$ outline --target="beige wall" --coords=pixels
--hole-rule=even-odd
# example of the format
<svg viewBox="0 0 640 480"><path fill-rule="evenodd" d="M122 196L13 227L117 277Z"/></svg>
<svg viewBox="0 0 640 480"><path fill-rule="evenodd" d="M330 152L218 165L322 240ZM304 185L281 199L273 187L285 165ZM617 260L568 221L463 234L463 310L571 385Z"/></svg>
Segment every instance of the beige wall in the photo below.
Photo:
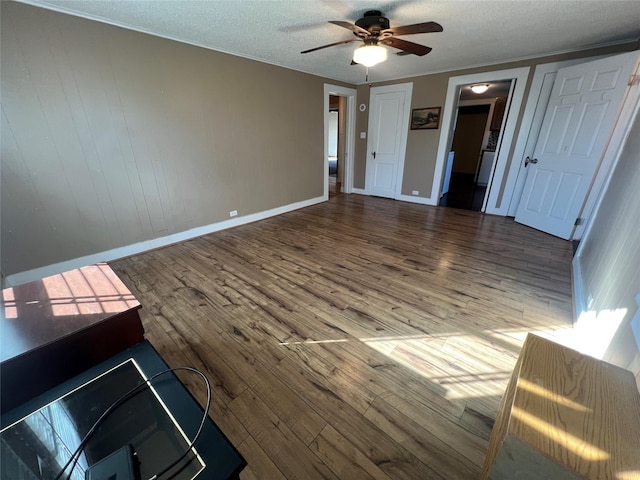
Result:
<svg viewBox="0 0 640 480"><path fill-rule="evenodd" d="M317 197L323 194L323 89L324 79L13 2L1 2L2 148L1 218L2 274L7 275L225 220L233 208L245 215ZM586 286L596 299L598 308L627 308L627 314L606 358L640 372L639 354L628 325L635 308L632 296L640 290L639 258L640 162L639 132L637 121L632 135L584 249L583 257ZM568 58L632 50L636 44L567 55L424 76L387 83L414 82L412 108L443 106L449 77L482 71L529 66ZM402 192L430 192L440 130L409 131ZM355 188L364 188L366 143L358 133L367 131L368 111L356 113L356 139ZM357 105L369 103L369 85L357 86Z"/></svg>
<svg viewBox="0 0 640 480"><path fill-rule="evenodd" d="M604 359L633 371L637 378L640 387L640 353L630 326L631 319L636 313L638 309L635 298L640 292L640 116L637 116L631 130L602 202L596 213L591 227L581 246L580 255L578 259L583 280L583 288L585 296L592 295L594 300L591 309L598 312L623 309L625 313L624 318L605 355Z"/></svg>
<svg viewBox="0 0 640 480"><path fill-rule="evenodd" d="M14 2L1 2L2 158L2 274L8 275L228 220L230 211L235 209L242 216L322 196L325 161L323 157L323 80L325 79Z"/></svg>
<svg viewBox="0 0 640 480"><path fill-rule="evenodd" d="M373 84L374 87L398 83L413 82L413 88L411 108L444 106L449 78L476 73L531 66L525 93L525 103L536 65L576 58L619 53L633 50L638 48L637 42L627 44L561 55L557 55L522 61L498 64L482 67L420 76ZM408 135L402 189L402 195L411 195L412 190L421 191L420 195L429 198L434 177L440 130L410 130ZM366 140L356 139L354 188L365 189L366 152ZM357 88L358 95L357 104L369 104L369 85L362 85ZM368 110L364 113L359 113L357 119L357 132L367 131L368 119ZM500 191L503 192L506 174ZM510 155L508 169L513 160ZM518 120L518 129L521 121L521 114ZM503 199L499 198L497 208ZM513 153L514 144L509 155Z"/></svg>
<svg viewBox="0 0 640 480"><path fill-rule="evenodd" d="M238 210L240 216L319 197L323 194L323 86L325 79L18 3L1 1L2 17L1 34L2 112L1 259L3 276L227 220L230 210ZM443 105L450 76L543 63L565 58L611 53L634 49L636 43L607 49L416 77L377 85L413 81L412 108ZM431 191L440 130L409 131L402 193ZM359 134L367 131L368 111L357 111L355 148L354 187L365 188L366 141ZM369 85L358 85L357 104L369 104Z"/></svg>

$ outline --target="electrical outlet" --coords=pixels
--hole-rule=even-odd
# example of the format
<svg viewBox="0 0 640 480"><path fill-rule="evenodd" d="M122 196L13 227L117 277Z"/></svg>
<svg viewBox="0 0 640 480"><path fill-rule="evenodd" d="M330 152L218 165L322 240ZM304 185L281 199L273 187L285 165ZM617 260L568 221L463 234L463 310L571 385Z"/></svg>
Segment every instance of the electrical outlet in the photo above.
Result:
<svg viewBox="0 0 640 480"><path fill-rule="evenodd" d="M412 195L419 195L419 191L417 190L413 190L412 193Z"/></svg>
<svg viewBox="0 0 640 480"><path fill-rule="evenodd" d="M237 216L238 213L237 210L233 210L229 212L230 217L234 217Z"/></svg>

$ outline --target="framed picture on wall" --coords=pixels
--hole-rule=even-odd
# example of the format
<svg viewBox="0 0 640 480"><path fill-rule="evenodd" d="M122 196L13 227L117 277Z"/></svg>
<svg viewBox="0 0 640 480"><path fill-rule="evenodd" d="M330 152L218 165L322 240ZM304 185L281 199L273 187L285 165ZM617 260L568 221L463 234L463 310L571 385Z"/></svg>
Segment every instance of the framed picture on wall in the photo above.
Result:
<svg viewBox="0 0 640 480"><path fill-rule="evenodd" d="M440 120L441 107L430 107L426 108L412 109L411 122L411 130L430 129L438 129Z"/></svg>

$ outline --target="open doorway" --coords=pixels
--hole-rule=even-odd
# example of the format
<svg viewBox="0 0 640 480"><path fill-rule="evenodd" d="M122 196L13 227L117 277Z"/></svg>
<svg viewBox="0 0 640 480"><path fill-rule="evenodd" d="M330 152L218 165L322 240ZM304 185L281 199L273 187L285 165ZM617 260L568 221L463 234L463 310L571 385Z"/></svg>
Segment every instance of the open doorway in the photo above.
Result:
<svg viewBox="0 0 640 480"><path fill-rule="evenodd" d="M502 201L502 185L510 158L509 154L516 129L518 117L523 100L530 67L520 67L518 68L492 71L458 76L449 78L447 92L442 112L442 118L436 160L435 173L433 177L431 194L427 203L431 205L438 205L440 198L447 190L455 154L451 154L451 149L460 95L462 88L471 84L490 83L506 80L511 80L510 92L507 98L502 126L497 142L493 164L490 169L491 173L481 212L504 215L501 210L502 205L509 203Z"/></svg>
<svg viewBox="0 0 640 480"><path fill-rule="evenodd" d="M353 162L355 134L355 110L356 90L348 88L325 84L324 89L324 156L323 160L324 166L324 195L325 199L340 193L351 193L353 185Z"/></svg>
<svg viewBox="0 0 640 480"><path fill-rule="evenodd" d="M344 134L345 102L346 98L335 95L330 95L329 99L328 152L327 158L329 174L329 197L340 194L344 170Z"/></svg>
<svg viewBox="0 0 640 480"><path fill-rule="evenodd" d="M479 93L471 89L472 84L460 86L452 143L449 155L449 162L447 175L438 205L477 211L481 211L484 204L488 186L491 179L498 142L502 128L507 101L511 88L511 80L488 82L481 85L487 89Z"/></svg>

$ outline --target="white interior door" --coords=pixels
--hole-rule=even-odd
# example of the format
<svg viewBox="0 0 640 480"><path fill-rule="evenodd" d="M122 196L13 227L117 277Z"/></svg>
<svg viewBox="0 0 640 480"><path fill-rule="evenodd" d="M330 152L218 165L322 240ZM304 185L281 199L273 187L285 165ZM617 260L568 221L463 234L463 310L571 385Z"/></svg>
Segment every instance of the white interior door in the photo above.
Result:
<svg viewBox="0 0 640 480"><path fill-rule="evenodd" d="M371 87L369 122L369 135L366 170L366 190L368 194L390 198L396 198L400 195L408 126L411 89L412 84L402 84L382 87Z"/></svg>
<svg viewBox="0 0 640 480"><path fill-rule="evenodd" d="M629 78L638 57L637 51L619 55L560 69L556 77L532 159L528 164L529 170L516 216L516 221L565 239L570 238L604 151L626 91Z"/></svg>

